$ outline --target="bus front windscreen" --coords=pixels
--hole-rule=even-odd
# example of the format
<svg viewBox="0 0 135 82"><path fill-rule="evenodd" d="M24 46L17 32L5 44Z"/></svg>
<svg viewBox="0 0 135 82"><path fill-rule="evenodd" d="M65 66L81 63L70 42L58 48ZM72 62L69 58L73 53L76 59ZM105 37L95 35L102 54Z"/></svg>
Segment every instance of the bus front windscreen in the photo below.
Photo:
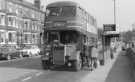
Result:
<svg viewBox="0 0 135 82"><path fill-rule="evenodd" d="M61 15L64 16L75 16L75 11L76 11L75 7L69 6L64 6L62 9Z"/></svg>
<svg viewBox="0 0 135 82"><path fill-rule="evenodd" d="M70 17L68 16L75 16L76 12L75 13L76 9L74 6L64 6L62 7L51 7L47 8L46 15L47 16L62 16L66 17L66 16Z"/></svg>

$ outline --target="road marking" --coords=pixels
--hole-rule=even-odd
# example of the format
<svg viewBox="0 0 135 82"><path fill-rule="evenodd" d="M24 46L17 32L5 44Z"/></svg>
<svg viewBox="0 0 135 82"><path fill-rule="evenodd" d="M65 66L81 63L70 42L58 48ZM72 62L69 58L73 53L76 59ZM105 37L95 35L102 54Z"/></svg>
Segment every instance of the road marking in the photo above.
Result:
<svg viewBox="0 0 135 82"><path fill-rule="evenodd" d="M39 76L43 74L42 72L38 72L40 73L36 73L36 76Z"/></svg>
<svg viewBox="0 0 135 82"><path fill-rule="evenodd" d="M23 82L32 78L33 77L27 77L21 80L23 81Z"/></svg>
<svg viewBox="0 0 135 82"><path fill-rule="evenodd" d="M20 59L16 59L6 60L0 61L0 63L6 63L11 62L15 62L27 59L28 58L18 58Z"/></svg>
<svg viewBox="0 0 135 82"><path fill-rule="evenodd" d="M41 56L36 56L34 57L30 57L26 58L28 57L24 58L26 57L14 59L8 60L0 61L0 63L6 63L11 62L15 62L27 59L35 59L40 57Z"/></svg>

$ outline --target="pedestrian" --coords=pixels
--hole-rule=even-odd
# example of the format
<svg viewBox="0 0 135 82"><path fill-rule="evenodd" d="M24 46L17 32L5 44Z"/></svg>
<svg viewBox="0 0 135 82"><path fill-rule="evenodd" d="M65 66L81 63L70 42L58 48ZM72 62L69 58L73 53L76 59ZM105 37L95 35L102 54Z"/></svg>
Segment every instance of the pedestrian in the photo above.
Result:
<svg viewBox="0 0 135 82"><path fill-rule="evenodd" d="M112 60L114 57L114 52L116 52L115 47L115 46L114 42L111 42L110 51L110 56Z"/></svg>
<svg viewBox="0 0 135 82"><path fill-rule="evenodd" d="M92 65L92 69L97 68L98 64L97 65L98 59L98 52L97 45L93 46L91 53L91 59Z"/></svg>

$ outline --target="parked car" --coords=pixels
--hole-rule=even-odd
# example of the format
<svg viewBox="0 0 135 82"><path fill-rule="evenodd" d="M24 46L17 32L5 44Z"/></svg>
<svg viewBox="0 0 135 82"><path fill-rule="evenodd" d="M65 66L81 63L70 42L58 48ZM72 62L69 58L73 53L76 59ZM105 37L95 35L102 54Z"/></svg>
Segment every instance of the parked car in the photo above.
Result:
<svg viewBox="0 0 135 82"><path fill-rule="evenodd" d="M29 52L30 53L33 55L37 55L35 56L39 55L40 51L40 49L36 46L32 46Z"/></svg>
<svg viewBox="0 0 135 82"><path fill-rule="evenodd" d="M4 60L4 59L8 60L20 58L19 50L16 49L16 46L6 45L4 45L0 47L0 60Z"/></svg>
<svg viewBox="0 0 135 82"><path fill-rule="evenodd" d="M24 57L28 57L35 56L39 55L40 49L36 46L28 46L24 47L21 51L21 52L23 56Z"/></svg>

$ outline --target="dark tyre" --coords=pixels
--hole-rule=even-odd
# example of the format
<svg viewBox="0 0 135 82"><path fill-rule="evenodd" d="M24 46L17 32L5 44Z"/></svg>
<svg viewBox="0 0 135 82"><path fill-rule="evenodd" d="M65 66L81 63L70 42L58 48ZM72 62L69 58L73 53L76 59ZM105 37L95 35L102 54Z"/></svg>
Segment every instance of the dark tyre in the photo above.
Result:
<svg viewBox="0 0 135 82"><path fill-rule="evenodd" d="M50 65L49 66L49 61L42 61L42 65L43 69L49 69Z"/></svg>
<svg viewBox="0 0 135 82"><path fill-rule="evenodd" d="M112 51L111 55L111 59L114 59L114 55Z"/></svg>
<svg viewBox="0 0 135 82"><path fill-rule="evenodd" d="M105 61L104 60L100 60L100 65L104 65L105 63Z"/></svg>
<svg viewBox="0 0 135 82"><path fill-rule="evenodd" d="M82 66L82 61L80 56L79 59L74 61L73 64L74 70L77 71L81 70Z"/></svg>

